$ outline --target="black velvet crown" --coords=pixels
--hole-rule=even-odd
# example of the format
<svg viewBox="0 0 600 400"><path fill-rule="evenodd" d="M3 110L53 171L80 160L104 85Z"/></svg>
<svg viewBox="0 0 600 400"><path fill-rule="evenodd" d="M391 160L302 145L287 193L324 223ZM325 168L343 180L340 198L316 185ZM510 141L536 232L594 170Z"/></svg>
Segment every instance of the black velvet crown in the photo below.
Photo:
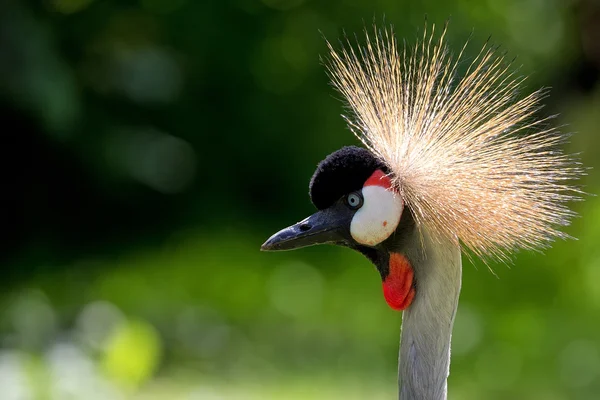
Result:
<svg viewBox="0 0 600 400"><path fill-rule="evenodd" d="M330 207L332 205L343 196L353 191L361 189L366 181L376 169L381 169L388 174L388 170L384 163L366 149L354 146L346 146L332 153L319 163L311 179L309 187L309 193L312 203L320 210Z"/></svg>

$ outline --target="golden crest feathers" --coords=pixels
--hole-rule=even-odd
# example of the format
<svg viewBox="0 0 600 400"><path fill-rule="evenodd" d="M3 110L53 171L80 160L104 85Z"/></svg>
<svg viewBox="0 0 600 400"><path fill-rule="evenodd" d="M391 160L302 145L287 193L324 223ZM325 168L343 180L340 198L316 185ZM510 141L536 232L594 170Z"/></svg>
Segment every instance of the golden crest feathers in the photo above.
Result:
<svg viewBox="0 0 600 400"><path fill-rule="evenodd" d="M447 24L438 39L434 39L435 27L410 49L399 49L392 28L381 31L376 28L371 38L365 29L366 41L364 47L352 47L349 42L338 51L327 41L330 53L326 66L334 86L344 97L352 113L344 117L353 133L393 170L393 180L419 226L425 227L433 234L458 243L482 258L489 256L504 259L510 252L521 249L537 249L545 247L554 239L568 237L560 229L576 214L567 207L566 202L578 199L579 190L569 184L570 180L579 178L584 171L573 156L563 153L559 148L567 137L549 124L550 118L536 118L545 90L539 90L519 99L517 95L525 78L516 76L496 49L486 43L462 76L458 76L459 63L464 64L463 56L467 42L455 58L444 43Z"/></svg>

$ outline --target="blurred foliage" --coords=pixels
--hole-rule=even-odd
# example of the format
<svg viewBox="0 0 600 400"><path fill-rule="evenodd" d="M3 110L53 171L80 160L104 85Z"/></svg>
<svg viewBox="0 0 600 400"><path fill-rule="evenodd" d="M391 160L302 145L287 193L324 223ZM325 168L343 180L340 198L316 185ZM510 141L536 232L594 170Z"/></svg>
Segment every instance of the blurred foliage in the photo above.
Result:
<svg viewBox="0 0 600 400"><path fill-rule="evenodd" d="M438 27L451 15L448 43L456 49L471 36L467 57L474 57L488 36L516 59L521 73L529 75L526 91L551 86L543 115L559 114L559 123L574 134L568 151L580 152L585 165L598 168L600 112L600 8L594 0L484 0L370 1L246 0L216 1L166 0L47 0L43 1L5 0L0 7L0 115L5 139L0 160L4 238L1 247L3 274L0 302L0 390L2 399L333 399L394 398L400 314L391 311L382 299L378 274L365 258L342 248L322 247L281 254L260 254L259 245L273 232L312 213L306 186L316 164L329 152L356 141L343 124L341 103L329 84L319 58L327 53L323 36L332 41L384 18L409 45L422 32L424 16ZM465 264L463 288L453 342L453 361L449 383L450 399L597 399L600 392L600 198L591 197L573 206L581 215L567 231L579 240L560 242L544 254L517 254L513 266L493 265L495 276L482 265ZM593 169L583 182L588 193L597 193L600 182Z"/></svg>

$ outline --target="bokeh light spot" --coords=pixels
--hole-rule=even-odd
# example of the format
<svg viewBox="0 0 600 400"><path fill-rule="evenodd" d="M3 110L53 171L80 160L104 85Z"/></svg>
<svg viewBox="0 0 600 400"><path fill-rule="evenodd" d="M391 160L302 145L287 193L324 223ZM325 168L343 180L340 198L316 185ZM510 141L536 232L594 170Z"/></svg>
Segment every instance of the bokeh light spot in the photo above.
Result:
<svg viewBox="0 0 600 400"><path fill-rule="evenodd" d="M32 387L29 384L26 374L23 357L18 351L2 351L0 354L0 389L2 392L2 400L18 400L33 399Z"/></svg>
<svg viewBox="0 0 600 400"><path fill-rule="evenodd" d="M95 350L100 350L105 348L107 340L114 330L125 318L122 312L114 305L108 302L102 301L98 301L89 304L82 310L76 322L76 327L78 335L84 344Z"/></svg>
<svg viewBox="0 0 600 400"><path fill-rule="evenodd" d="M25 348L33 350L38 349L52 339L55 333L57 321L53 308L49 304L45 294L37 290L27 290L19 294L11 304L8 310L8 314L20 345Z"/></svg>
<svg viewBox="0 0 600 400"><path fill-rule="evenodd" d="M158 364L161 353L161 341L155 328L151 325L145 322L137 320L132 320L120 324L112 335L106 348L106 352L102 364L108 376L127 387L136 387L148 380L153 374Z"/></svg>
<svg viewBox="0 0 600 400"><path fill-rule="evenodd" d="M134 101L142 103L166 103L174 101L180 92L183 77L180 68L171 55L164 50L157 47L145 46L145 47L121 49L116 55L113 76L115 86L120 88L130 98Z"/></svg>
<svg viewBox="0 0 600 400"><path fill-rule="evenodd" d="M109 161L121 173L137 180L160 192L167 194L178 193L185 190L192 181L195 175L196 165L196 155L191 145L182 139L151 128L139 129L122 130L110 136L107 144Z"/></svg>
<svg viewBox="0 0 600 400"><path fill-rule="evenodd" d="M116 387L98 373L95 363L88 355L72 343L66 342L57 342L46 354L45 359L47 363L49 371L50 399L78 399L83 398L91 400L103 400L109 398L116 400L122 399L122 395Z"/></svg>
<svg viewBox="0 0 600 400"><path fill-rule="evenodd" d="M556 5L548 5L554 1L538 0L527 0L525 1L514 1L508 9L507 21L509 27L509 31L512 35L514 40L530 52L542 55L550 54L553 50L557 48L564 35L564 30L563 23L556 9Z"/></svg>

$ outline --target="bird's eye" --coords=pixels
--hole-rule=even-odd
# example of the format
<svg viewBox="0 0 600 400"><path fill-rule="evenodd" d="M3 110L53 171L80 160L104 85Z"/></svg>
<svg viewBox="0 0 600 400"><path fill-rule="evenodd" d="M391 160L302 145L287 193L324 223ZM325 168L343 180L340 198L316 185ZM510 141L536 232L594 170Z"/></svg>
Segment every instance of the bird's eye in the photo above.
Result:
<svg viewBox="0 0 600 400"><path fill-rule="evenodd" d="M352 209L357 209L361 207L363 203L363 199L361 195L355 192L351 193L347 196L346 201L347 205Z"/></svg>

